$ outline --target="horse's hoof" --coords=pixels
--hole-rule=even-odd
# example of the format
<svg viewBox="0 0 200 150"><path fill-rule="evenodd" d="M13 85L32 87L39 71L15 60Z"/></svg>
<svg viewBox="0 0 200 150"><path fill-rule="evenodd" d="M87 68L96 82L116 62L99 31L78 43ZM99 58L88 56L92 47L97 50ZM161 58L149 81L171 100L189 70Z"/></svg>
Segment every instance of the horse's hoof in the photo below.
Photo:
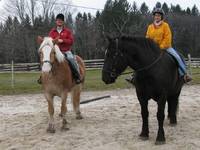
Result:
<svg viewBox="0 0 200 150"><path fill-rule="evenodd" d="M47 128L47 132L50 133L55 133L55 129L49 128Z"/></svg>
<svg viewBox="0 0 200 150"><path fill-rule="evenodd" d="M170 125L172 126L176 126L177 125L177 121L175 120L170 120Z"/></svg>
<svg viewBox="0 0 200 150"><path fill-rule="evenodd" d="M68 131L70 129L68 127L62 126L61 129L61 131Z"/></svg>
<svg viewBox="0 0 200 150"><path fill-rule="evenodd" d="M157 141L156 140L155 145L162 145L166 143L165 141Z"/></svg>
<svg viewBox="0 0 200 150"><path fill-rule="evenodd" d="M155 145L160 145L165 144L165 140L166 141L164 136L159 136L161 137L157 137L156 140Z"/></svg>
<svg viewBox="0 0 200 150"><path fill-rule="evenodd" d="M139 138L144 141L149 140L149 137L145 137L141 136Z"/></svg>
<svg viewBox="0 0 200 150"><path fill-rule="evenodd" d="M55 133L55 129L53 124L49 124L48 129L47 127L47 132L50 133Z"/></svg>
<svg viewBox="0 0 200 150"><path fill-rule="evenodd" d="M83 119L82 115L79 115L75 117L77 118L75 119L79 120Z"/></svg>
<svg viewBox="0 0 200 150"><path fill-rule="evenodd" d="M144 135L140 134L139 136L139 140L140 139L144 141L148 140L149 138L149 136L148 135Z"/></svg>
<svg viewBox="0 0 200 150"><path fill-rule="evenodd" d="M172 128L173 127L177 126L177 123L171 123L169 124Z"/></svg>

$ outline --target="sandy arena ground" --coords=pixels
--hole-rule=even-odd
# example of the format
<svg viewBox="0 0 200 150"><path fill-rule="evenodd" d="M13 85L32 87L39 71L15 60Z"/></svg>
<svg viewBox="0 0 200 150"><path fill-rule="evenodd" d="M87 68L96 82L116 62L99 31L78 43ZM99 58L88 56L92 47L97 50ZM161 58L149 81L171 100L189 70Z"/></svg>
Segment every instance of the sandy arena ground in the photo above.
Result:
<svg viewBox="0 0 200 150"><path fill-rule="evenodd" d="M190 86L188 85L183 88L180 99L180 105L178 117L178 125L174 127L169 126L168 120L166 118L164 126L166 135L166 144L159 146L154 145L155 139L156 139L157 127L156 110L157 106L155 102L151 100L149 104L149 110L150 114L149 119L150 137L148 141L143 141L138 138L141 128L141 123L140 107L135 94L135 89L130 89L110 91L100 92L82 92L82 100L85 100L100 96L111 95L111 98L104 99L99 101L81 105L81 108L84 119L82 120L76 120L70 102L68 105L68 119L70 127L70 131L60 131L61 119L58 115L60 111L60 98L55 98L55 120L56 134L51 134L46 132L48 120L47 103L42 94L28 95L4 96L0 96L0 150L10 149L11 150L90 150L200 150L200 85L196 85Z"/></svg>

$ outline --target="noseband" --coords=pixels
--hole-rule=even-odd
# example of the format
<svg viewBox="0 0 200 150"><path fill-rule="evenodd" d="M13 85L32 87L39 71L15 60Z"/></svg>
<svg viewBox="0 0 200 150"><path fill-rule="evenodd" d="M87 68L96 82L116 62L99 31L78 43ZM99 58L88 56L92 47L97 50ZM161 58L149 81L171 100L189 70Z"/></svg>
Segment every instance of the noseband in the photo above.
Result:
<svg viewBox="0 0 200 150"><path fill-rule="evenodd" d="M42 61L43 65L45 63L49 63L52 67L53 65L53 63L52 62L48 60L46 60Z"/></svg>

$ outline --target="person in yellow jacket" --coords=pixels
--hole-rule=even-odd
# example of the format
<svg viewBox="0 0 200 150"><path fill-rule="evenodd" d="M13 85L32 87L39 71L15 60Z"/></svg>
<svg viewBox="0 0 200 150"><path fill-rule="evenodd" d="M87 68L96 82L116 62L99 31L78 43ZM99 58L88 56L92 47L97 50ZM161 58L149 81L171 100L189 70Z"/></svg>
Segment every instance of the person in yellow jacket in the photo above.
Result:
<svg viewBox="0 0 200 150"><path fill-rule="evenodd" d="M161 16L164 16L159 13L155 13L160 9L156 9L153 14L154 14L154 22L148 26L147 32L146 34L146 38L150 38L151 39L156 43L159 45L160 49L167 49L171 47L172 47L171 40L172 42L172 34L169 26L166 22L162 20L163 17Z"/></svg>
<svg viewBox="0 0 200 150"><path fill-rule="evenodd" d="M161 7L155 7L153 11L153 23L149 25L146 34L146 38L150 38L151 39L156 43L158 44L162 52L166 51L170 54L175 57L179 65L179 68L178 68L180 76L183 77L184 81L187 82L191 81L192 79L186 72L186 66L184 60L182 59L174 48L172 48L172 35L171 30L167 22L164 21L164 14L165 14ZM126 79L127 81L133 83L134 81L134 76L131 76L133 77L129 79L129 78Z"/></svg>

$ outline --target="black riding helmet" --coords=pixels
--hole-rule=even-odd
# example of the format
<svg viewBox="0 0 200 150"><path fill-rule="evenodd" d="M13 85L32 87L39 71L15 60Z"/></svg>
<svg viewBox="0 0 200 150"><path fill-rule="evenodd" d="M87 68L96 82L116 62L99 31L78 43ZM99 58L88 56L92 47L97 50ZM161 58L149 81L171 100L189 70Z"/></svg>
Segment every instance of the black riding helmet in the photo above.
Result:
<svg viewBox="0 0 200 150"><path fill-rule="evenodd" d="M164 16L165 14L162 8L154 8L153 12L152 12L154 16L156 13L162 14L160 15Z"/></svg>
<svg viewBox="0 0 200 150"><path fill-rule="evenodd" d="M157 3L155 9L154 7L153 13L152 11L153 16L157 13L161 15L161 19L163 20L165 13L161 7L161 4L159 3Z"/></svg>
<svg viewBox="0 0 200 150"><path fill-rule="evenodd" d="M60 13L60 15L59 13L56 17L56 20L59 19L63 21L64 21L64 15Z"/></svg>

